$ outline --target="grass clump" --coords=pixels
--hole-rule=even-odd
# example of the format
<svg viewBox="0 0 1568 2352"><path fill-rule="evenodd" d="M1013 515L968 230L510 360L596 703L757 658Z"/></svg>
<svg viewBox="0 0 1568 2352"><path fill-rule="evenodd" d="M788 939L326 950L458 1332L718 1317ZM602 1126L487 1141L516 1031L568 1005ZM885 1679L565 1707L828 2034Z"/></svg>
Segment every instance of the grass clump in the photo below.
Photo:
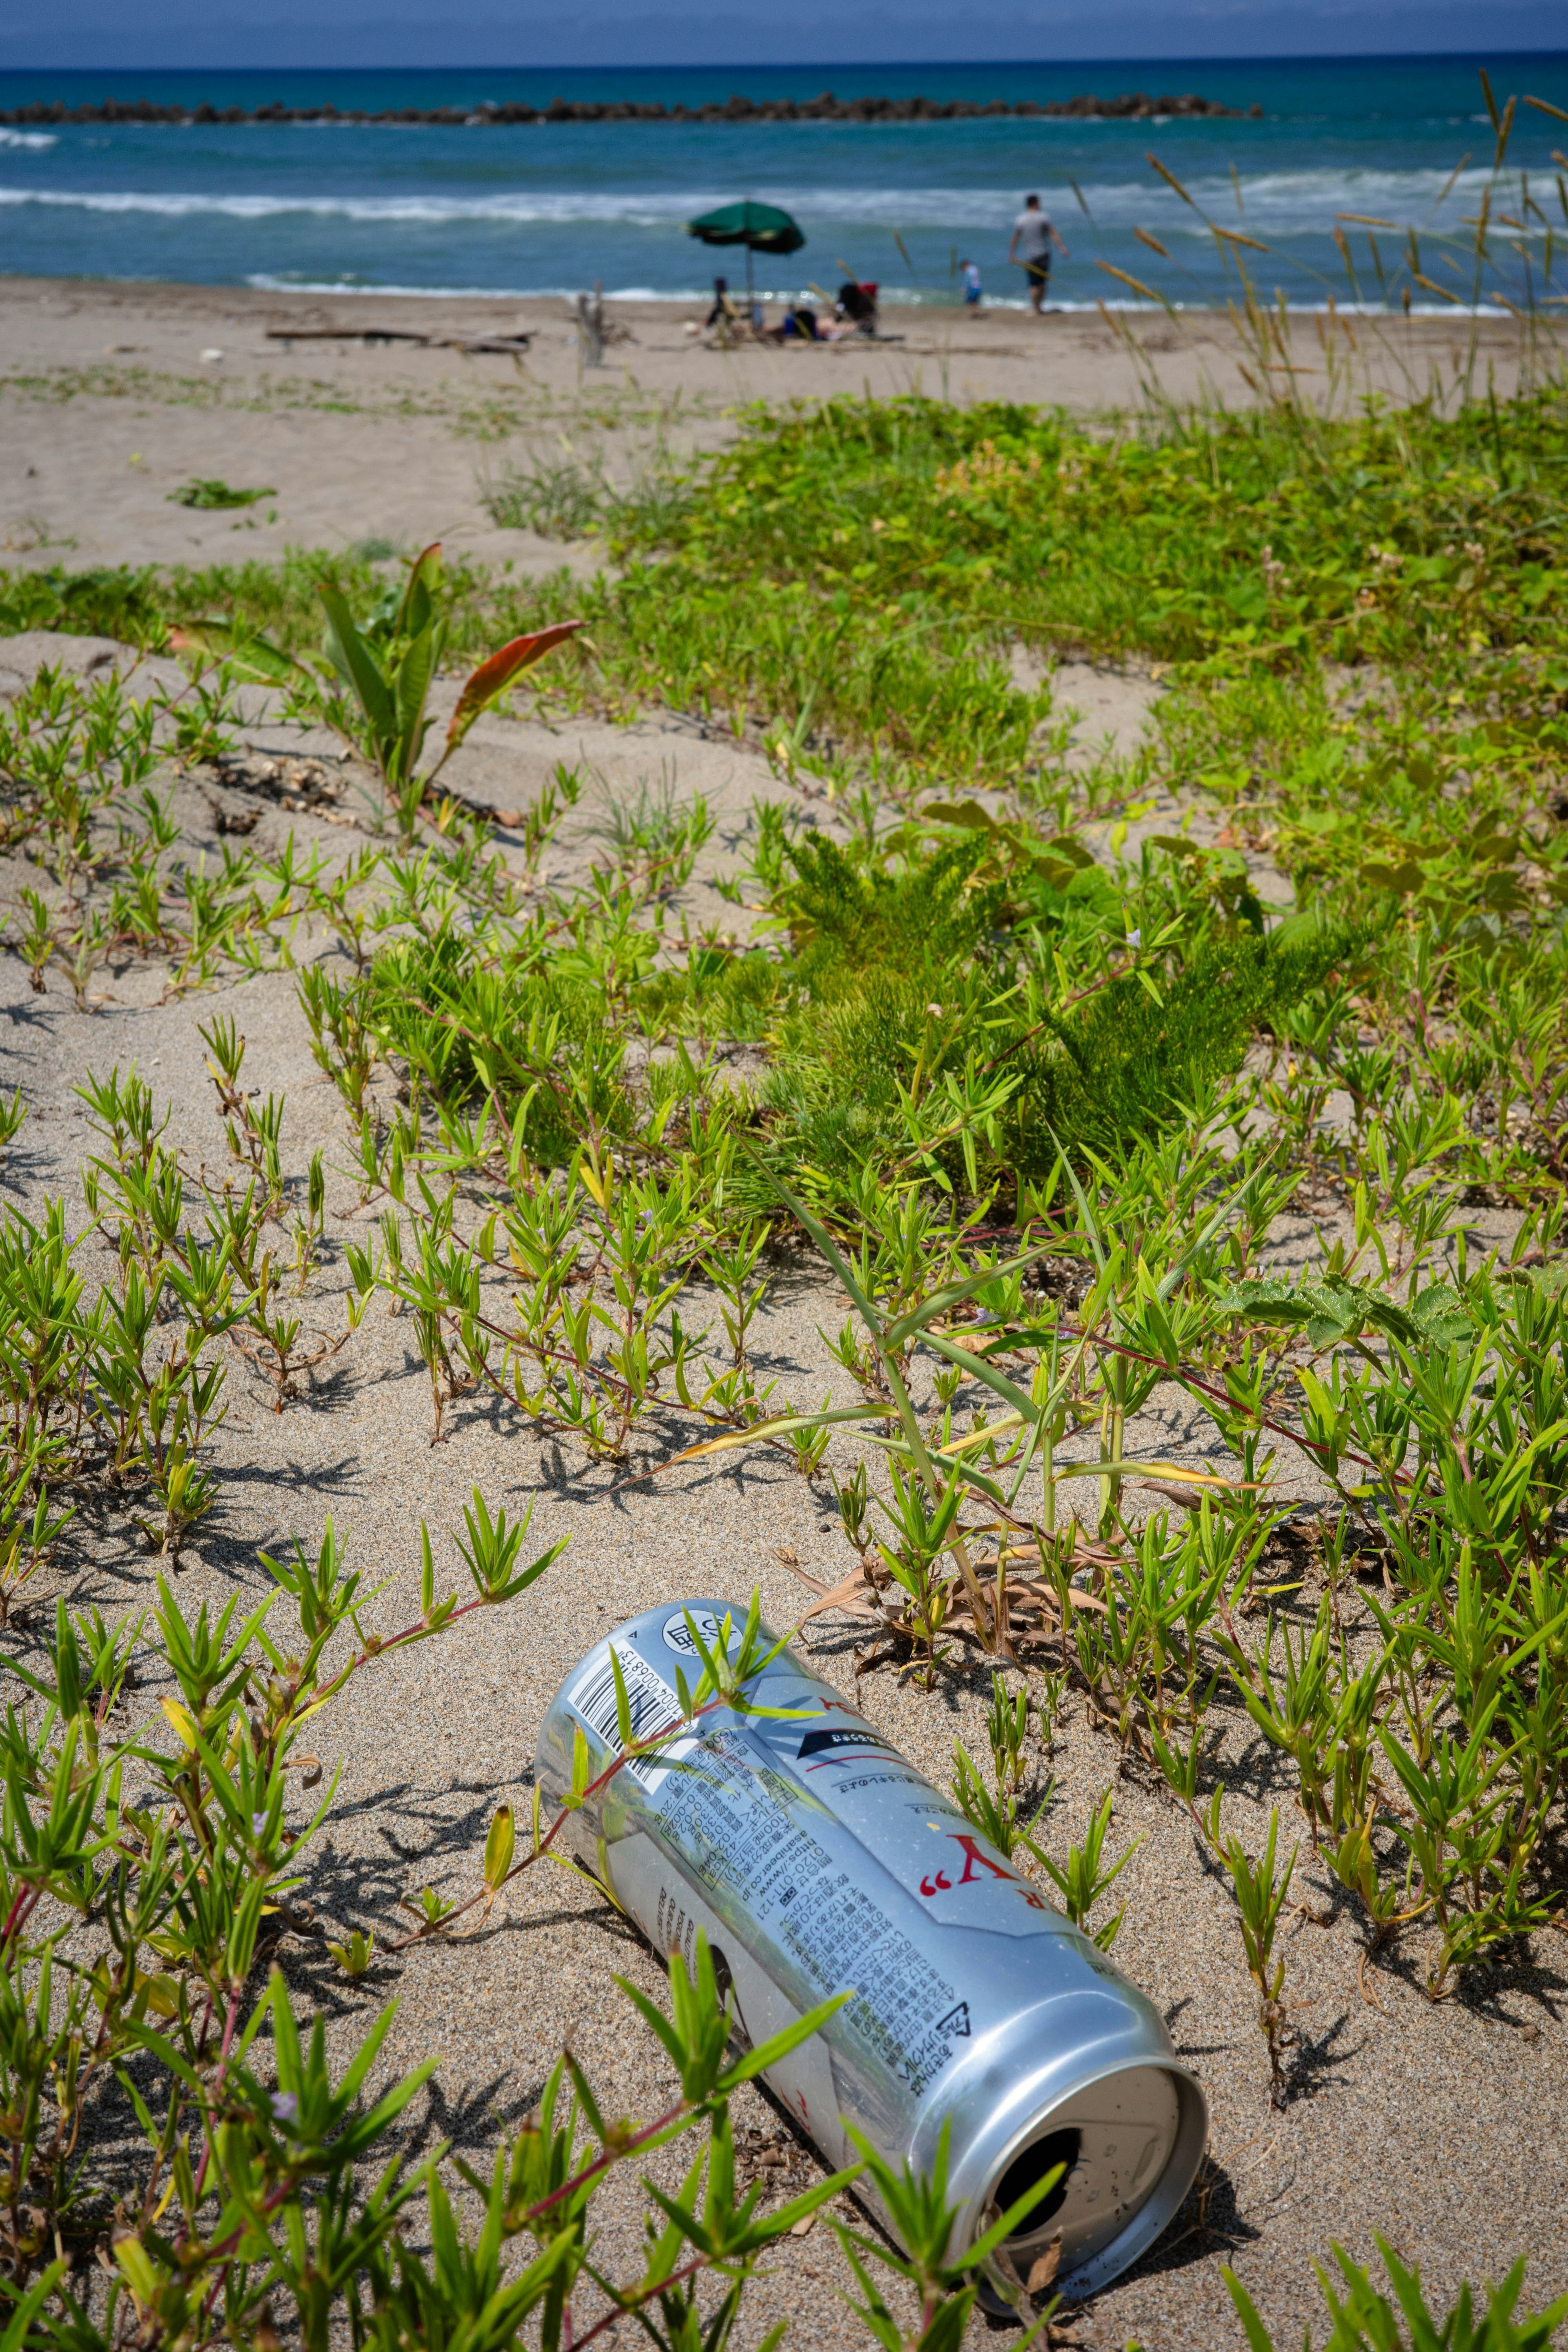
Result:
<svg viewBox="0 0 1568 2352"><path fill-rule="evenodd" d="M605 512L607 494L602 467L593 467L568 451L557 457L535 456L526 467L503 467L486 486L483 502L499 528L528 530L545 539L570 542L588 537L599 526Z"/></svg>
<svg viewBox="0 0 1568 2352"><path fill-rule="evenodd" d="M169 501L189 509L204 510L223 510L246 508L278 495L274 488L237 488L218 478L192 478L169 495Z"/></svg>
<svg viewBox="0 0 1568 2352"><path fill-rule="evenodd" d="M968 1144L970 1178L986 1168L1008 1198L1054 1167L1060 1151L1117 1151L1177 1118L1235 1075L1254 1034L1320 989L1332 969L1353 965L1360 942L1352 931L1313 919L1265 935L1261 911L1250 898L1241 920L1211 894L1206 870L1195 885L1158 850L1119 892L1102 866L1065 857L1061 844L1004 876L984 838L912 824L856 856L829 839L803 835L784 851L793 872L770 901L793 946L777 960L769 1034L775 1057L760 1099L801 1156L801 1179L868 1160L882 1168L922 1156L921 1128L942 1104L960 1125L984 1099L988 1145ZM758 1019L759 992L747 998L731 982L731 1020ZM953 1145L948 1172L962 1165L963 1147Z"/></svg>

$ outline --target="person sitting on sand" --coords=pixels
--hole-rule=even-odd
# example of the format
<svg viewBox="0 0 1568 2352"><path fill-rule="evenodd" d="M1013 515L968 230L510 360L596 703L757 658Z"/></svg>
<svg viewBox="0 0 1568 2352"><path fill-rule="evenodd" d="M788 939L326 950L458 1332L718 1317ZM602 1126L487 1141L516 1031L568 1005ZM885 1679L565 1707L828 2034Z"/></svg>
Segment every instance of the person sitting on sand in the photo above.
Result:
<svg viewBox="0 0 1568 2352"><path fill-rule="evenodd" d="M877 330L877 287L873 285L857 285L853 278L847 278L839 290L839 316L859 330L861 334L874 334Z"/></svg>
<svg viewBox="0 0 1568 2352"><path fill-rule="evenodd" d="M966 308L978 309L982 301L982 280L979 267L973 259L964 259L959 264L963 291L963 301Z"/></svg>
<svg viewBox="0 0 1568 2352"><path fill-rule="evenodd" d="M687 332L694 337L716 330L717 348L728 350L741 331L741 315L736 304L729 293L727 278L717 275L713 280L714 297L712 306L700 327L695 320L688 322Z"/></svg>
<svg viewBox="0 0 1568 2352"><path fill-rule="evenodd" d="M816 312L810 305L792 301L786 305L784 317L778 325L762 331L763 339L778 343L788 341L825 340L820 333Z"/></svg>
<svg viewBox="0 0 1568 2352"><path fill-rule="evenodd" d="M1015 224L1007 258L1010 263L1019 263L1026 270L1031 309L1039 315L1048 283L1051 245L1055 246L1065 260L1068 252L1051 221L1041 211L1039 194L1032 193L1026 197L1025 208Z"/></svg>

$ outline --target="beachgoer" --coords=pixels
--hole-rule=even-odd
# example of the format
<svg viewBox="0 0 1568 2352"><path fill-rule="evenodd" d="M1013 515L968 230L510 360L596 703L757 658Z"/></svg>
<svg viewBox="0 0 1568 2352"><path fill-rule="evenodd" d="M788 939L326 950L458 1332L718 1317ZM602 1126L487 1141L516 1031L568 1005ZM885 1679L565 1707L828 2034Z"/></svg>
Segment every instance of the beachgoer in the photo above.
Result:
<svg viewBox="0 0 1568 2352"><path fill-rule="evenodd" d="M778 325L763 331L764 339L778 343L789 341L824 340L819 329L816 311L810 305L793 301L786 305L784 317Z"/></svg>
<svg viewBox="0 0 1568 2352"><path fill-rule="evenodd" d="M704 322L705 331L728 321L731 315L728 299L727 278L723 276L716 276L714 282L714 302Z"/></svg>
<svg viewBox="0 0 1568 2352"><path fill-rule="evenodd" d="M1068 252L1051 221L1042 212L1038 194L1027 194L1024 209L1015 224L1007 258L1010 263L1019 263L1025 268L1032 310L1039 315L1047 288L1052 244L1066 260Z"/></svg>
<svg viewBox="0 0 1568 2352"><path fill-rule="evenodd" d="M980 308L982 298L982 280L979 267L973 259L963 259L960 264L965 307Z"/></svg>
<svg viewBox="0 0 1568 2352"><path fill-rule="evenodd" d="M838 316L864 333L874 336L877 330L877 307L878 287L875 282L858 282L847 279L838 289L837 305Z"/></svg>

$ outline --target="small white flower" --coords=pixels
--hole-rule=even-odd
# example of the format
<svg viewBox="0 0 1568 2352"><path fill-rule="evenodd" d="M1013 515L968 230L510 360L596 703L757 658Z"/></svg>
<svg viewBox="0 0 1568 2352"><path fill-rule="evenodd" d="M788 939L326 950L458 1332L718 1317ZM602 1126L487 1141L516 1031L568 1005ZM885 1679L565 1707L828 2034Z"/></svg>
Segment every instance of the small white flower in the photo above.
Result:
<svg viewBox="0 0 1568 2352"><path fill-rule="evenodd" d="M295 2094L278 2093L271 2095L270 2103L272 2114L276 2120L285 2124L292 2124L298 2120L298 2097Z"/></svg>
<svg viewBox="0 0 1568 2352"><path fill-rule="evenodd" d="M1127 933L1126 938L1126 945L1131 949L1139 949L1142 945L1142 933L1141 928L1130 929Z"/></svg>

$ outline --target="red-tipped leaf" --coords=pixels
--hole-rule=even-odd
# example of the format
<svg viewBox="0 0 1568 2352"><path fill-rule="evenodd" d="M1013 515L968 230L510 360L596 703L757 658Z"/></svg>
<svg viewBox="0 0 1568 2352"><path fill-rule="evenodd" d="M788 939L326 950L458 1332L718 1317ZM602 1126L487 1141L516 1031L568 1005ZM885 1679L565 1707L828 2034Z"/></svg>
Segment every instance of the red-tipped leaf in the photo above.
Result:
<svg viewBox="0 0 1568 2352"><path fill-rule="evenodd" d="M584 625L579 620L565 622L512 640L479 666L467 680L447 732L447 751L455 750L479 715L521 674L576 633Z"/></svg>

